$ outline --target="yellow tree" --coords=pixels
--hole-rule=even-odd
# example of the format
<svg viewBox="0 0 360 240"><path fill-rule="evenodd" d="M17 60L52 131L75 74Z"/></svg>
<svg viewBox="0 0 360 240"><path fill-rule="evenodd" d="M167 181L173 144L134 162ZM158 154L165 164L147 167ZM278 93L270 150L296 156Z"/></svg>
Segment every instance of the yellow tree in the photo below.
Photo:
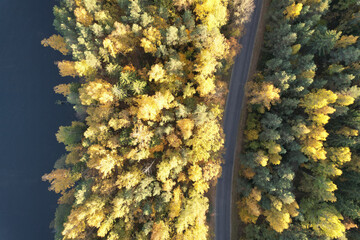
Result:
<svg viewBox="0 0 360 240"><path fill-rule="evenodd" d="M42 45L46 47L49 46L54 49L60 51L63 55L67 55L69 51L63 37L59 35L55 35L55 34L53 35L47 39L43 39L41 42Z"/></svg>
<svg viewBox="0 0 360 240"><path fill-rule="evenodd" d="M169 224L164 222L165 221L160 220L160 221L153 224L152 232L150 240L166 240L170 239L170 233Z"/></svg>
<svg viewBox="0 0 360 240"><path fill-rule="evenodd" d="M241 220L245 223L255 223L258 218L261 214L261 208L259 204L259 202L261 199L261 191L259 190L256 187L251 190L249 196L243 198L237 203L238 205L239 213Z"/></svg>
<svg viewBox="0 0 360 240"><path fill-rule="evenodd" d="M70 84L60 84L54 87L54 89L55 93L60 94L61 94L66 97L66 96L70 94Z"/></svg>
<svg viewBox="0 0 360 240"><path fill-rule="evenodd" d="M145 52L148 53L154 53L157 51L157 47L161 45L161 41L162 37L160 32L159 29L155 28L151 26L143 31L144 36L145 37L141 39L141 43L140 46L143 47Z"/></svg>
<svg viewBox="0 0 360 240"><path fill-rule="evenodd" d="M286 7L285 11L284 9L284 13L286 16L286 18L291 18L293 19L300 15L301 9L302 11L303 4L301 3L297 3L297 5L294 1L293 4Z"/></svg>
<svg viewBox="0 0 360 240"><path fill-rule="evenodd" d="M193 128L194 128L194 121L190 119L182 119L177 121L177 124L180 129L184 139L186 140L187 139L191 137Z"/></svg>
<svg viewBox="0 0 360 240"><path fill-rule="evenodd" d="M70 76L72 77L76 77L78 74L75 67L75 62L69 61L64 61L66 60L59 62L57 62L57 65L59 69L60 75L63 77Z"/></svg>
<svg viewBox="0 0 360 240"><path fill-rule="evenodd" d="M134 45L135 47L136 40L132 34L130 27L127 25L122 24L124 23L115 22L114 24L115 30L103 40L103 45L105 49L107 49L111 56L115 58L118 53L125 55L130 52L133 51Z"/></svg>
<svg viewBox="0 0 360 240"><path fill-rule="evenodd" d="M51 185L48 190L52 190L58 193L65 193L65 191L69 188L73 187L75 183L81 176L81 174L74 174L76 175L71 174L70 170L68 169L56 169L51 172L51 173L43 175L42 180L44 181L48 181L52 184Z"/></svg>
<svg viewBox="0 0 360 240"><path fill-rule="evenodd" d="M358 36L348 35L350 36L342 35L340 39L338 39L337 43L336 41L335 47L340 48L346 48L347 46L352 45L356 43L358 38L360 37Z"/></svg>
<svg viewBox="0 0 360 240"><path fill-rule="evenodd" d="M173 219L179 216L181 209L183 195L181 190L179 186L178 187L174 189L173 193L173 197L170 203L169 208L169 218L172 219Z"/></svg>
<svg viewBox="0 0 360 240"><path fill-rule="evenodd" d="M114 95L112 91L112 85L109 83L101 79L96 79L96 80L88 82L82 85L82 86L79 90L79 96L82 104L85 105L90 105L97 102L101 104L111 103L114 99Z"/></svg>
<svg viewBox="0 0 360 240"><path fill-rule="evenodd" d="M74 14L76 18L76 21L82 24L87 27L88 26L92 24L94 19L93 18L90 14L90 13L87 12L85 8L81 7L77 7L74 11Z"/></svg>
<svg viewBox="0 0 360 240"><path fill-rule="evenodd" d="M247 84L248 90L249 103L252 104L259 104L267 108L268 109L270 109L271 105L274 105L275 103L280 101L280 89L276 88L272 83L266 82L260 82L260 83L252 81Z"/></svg>

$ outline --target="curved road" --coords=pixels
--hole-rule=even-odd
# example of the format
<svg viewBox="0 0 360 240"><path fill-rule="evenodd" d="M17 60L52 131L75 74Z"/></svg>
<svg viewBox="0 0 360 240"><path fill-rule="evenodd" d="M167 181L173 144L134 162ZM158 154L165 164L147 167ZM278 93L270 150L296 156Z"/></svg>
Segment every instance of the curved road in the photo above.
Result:
<svg viewBox="0 0 360 240"><path fill-rule="evenodd" d="M237 56L232 72L224 119L225 145L226 152L224 157L225 159L225 163L222 167L222 175L219 179L217 184L215 216L216 220L215 232L216 240L231 240L231 201L233 169L236 145L236 141L240 119L240 115L243 105L244 91L244 87L247 80L255 41L256 34L262 6L263 0L253 0L256 6L250 22L246 24L246 34L241 38L240 43L242 45L242 49L239 55Z"/></svg>

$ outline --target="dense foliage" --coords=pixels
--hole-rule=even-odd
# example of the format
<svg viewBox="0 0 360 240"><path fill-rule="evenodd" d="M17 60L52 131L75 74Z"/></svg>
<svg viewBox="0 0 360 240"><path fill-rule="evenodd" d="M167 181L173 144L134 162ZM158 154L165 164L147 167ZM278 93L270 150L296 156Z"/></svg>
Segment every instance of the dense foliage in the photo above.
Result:
<svg viewBox="0 0 360 240"><path fill-rule="evenodd" d="M239 20L231 24L238 27L248 20L253 7L250 1L234 1L228 4L227 0L118 0L62 0L54 9L55 18L54 25L59 34L42 41L43 46L50 46L64 54L72 57L57 63L61 76L76 78L80 81L55 86L55 91L65 96L68 102L74 105L79 120L68 126L61 126L56 136L58 141L65 144L68 153L57 161L52 172L42 177L52 183L50 189L61 194L54 222L55 239L106 239L110 240L123 239L207 239L208 227L206 220L209 202L205 194L221 173L223 138L221 123L227 85L222 79L222 73L228 70L239 47L236 38L240 31L231 31L224 26L230 18Z"/></svg>
<svg viewBox="0 0 360 240"><path fill-rule="evenodd" d="M240 218L245 225L243 239L360 239L358 228L360 217L359 185L360 181L360 141L359 137L360 123L360 41L358 41L360 26L360 1L344 0L273 0L271 2L259 72L248 86L248 115L245 133L246 139L241 160L240 181L239 185L240 199L238 203Z"/></svg>

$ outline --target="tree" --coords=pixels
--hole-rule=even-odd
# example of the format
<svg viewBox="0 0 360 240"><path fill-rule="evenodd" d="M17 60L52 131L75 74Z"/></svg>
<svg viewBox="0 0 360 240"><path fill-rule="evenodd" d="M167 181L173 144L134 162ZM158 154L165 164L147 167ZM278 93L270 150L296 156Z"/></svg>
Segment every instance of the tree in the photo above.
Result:
<svg viewBox="0 0 360 240"><path fill-rule="evenodd" d="M336 42L335 47L338 48L345 48L350 45L352 45L356 43L358 38L360 37L358 36L349 35L349 36L344 35Z"/></svg>
<svg viewBox="0 0 360 240"><path fill-rule="evenodd" d="M182 135L185 140L191 137L193 128L194 128L194 121L190 119L182 119L177 121L177 124L181 131Z"/></svg>
<svg viewBox="0 0 360 240"><path fill-rule="evenodd" d="M96 79L95 81L91 81L82 85L82 86L79 90L79 96L82 104L85 105L90 105L98 102L100 104L104 104L111 103L114 99L114 95L112 91L112 85L109 83L101 79Z"/></svg>
<svg viewBox="0 0 360 240"><path fill-rule="evenodd" d="M303 7L303 4L301 3L297 3L293 2L292 5L287 6L285 10L284 11L285 16L286 14L286 18L291 18L293 19L300 15L300 13Z"/></svg>
<svg viewBox="0 0 360 240"><path fill-rule="evenodd" d="M69 52L69 50L65 41L63 37L59 35L55 35L55 34L53 35L47 39L43 39L41 42L42 45L46 47L49 46L54 49L60 51L63 55L67 55Z"/></svg>
<svg viewBox="0 0 360 240"><path fill-rule="evenodd" d="M162 37L160 32L158 29L151 26L150 28L143 30L144 38L141 39L141 45L146 53L156 53L157 49L161 44Z"/></svg>
<svg viewBox="0 0 360 240"><path fill-rule="evenodd" d="M262 212L262 210L259 204L259 202L261 199L261 191L256 188L253 188L248 196L243 198L237 203L241 220L245 223L255 223L258 218Z"/></svg>
<svg viewBox="0 0 360 240"><path fill-rule="evenodd" d="M320 235L324 235L331 238L338 238L344 235L345 229L344 225L340 221L344 219L339 212L332 206L326 203L322 203L324 204L318 205L314 208L309 208L306 205L301 208L304 209L306 218L303 224L305 228L306 227L311 227L316 233Z"/></svg>
<svg viewBox="0 0 360 240"><path fill-rule="evenodd" d="M265 82L258 83L254 82L250 82L247 86L248 87L249 97L249 103L252 104L259 104L267 108L268 109L277 102L279 102L280 97L279 92L280 94L280 90L273 85L273 84Z"/></svg>
<svg viewBox="0 0 360 240"><path fill-rule="evenodd" d="M251 16L255 8L254 2L251 0L235 0L230 3L232 8L233 13L232 21L234 21L235 25L239 27L240 26L241 26L249 21L250 21Z"/></svg>
<svg viewBox="0 0 360 240"><path fill-rule="evenodd" d="M65 144L65 145L70 147L73 146L81 141L84 132L86 128L85 124L81 122L73 121L71 125L72 126L61 126L58 131L56 135L57 141Z"/></svg>
<svg viewBox="0 0 360 240"><path fill-rule="evenodd" d="M88 26L92 24L94 19L93 18L86 10L85 8L81 7L77 7L74 11L74 13L76 17L76 21L82 24L87 27Z"/></svg>
<svg viewBox="0 0 360 240"><path fill-rule="evenodd" d="M69 61L62 61L57 63L60 73L60 74L62 77L69 76L74 77L78 76L78 74L75 68L75 62Z"/></svg>
<svg viewBox="0 0 360 240"><path fill-rule="evenodd" d="M170 239L170 233L169 235L170 230L167 224L162 221L158 221L160 222L154 223L151 236L151 240L165 240Z"/></svg>
<svg viewBox="0 0 360 240"><path fill-rule="evenodd" d="M60 84L54 87L54 91L59 94L61 94L66 97L68 95L69 95L71 90L70 89L70 84Z"/></svg>
<svg viewBox="0 0 360 240"><path fill-rule="evenodd" d="M56 192L56 193L60 193L64 194L67 189L73 187L75 183L81 176L82 175L76 174L72 175L69 169L56 169L51 172L51 173L43 175L42 180L44 181L48 181L51 183L51 187L49 187L49 190L52 190Z"/></svg>

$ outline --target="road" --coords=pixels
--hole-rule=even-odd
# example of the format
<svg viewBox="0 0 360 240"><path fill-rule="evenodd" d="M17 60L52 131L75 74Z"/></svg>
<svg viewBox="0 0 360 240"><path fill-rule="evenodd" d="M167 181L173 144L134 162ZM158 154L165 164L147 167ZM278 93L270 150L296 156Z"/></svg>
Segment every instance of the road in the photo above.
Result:
<svg viewBox="0 0 360 240"><path fill-rule="evenodd" d="M246 33L240 40L240 44L242 45L242 49L240 53L237 57L233 67L229 90L225 112L224 120L225 144L225 163L222 167L222 175L219 179L217 185L216 199L215 222L216 220L215 232L216 240L231 240L231 213L232 197L231 199L233 171L236 145L236 141L240 119L240 115L243 106L244 92L244 87L248 77L252 55L254 47L256 34L262 6L263 0L254 0L256 7L252 16L252 20L246 24Z"/></svg>

